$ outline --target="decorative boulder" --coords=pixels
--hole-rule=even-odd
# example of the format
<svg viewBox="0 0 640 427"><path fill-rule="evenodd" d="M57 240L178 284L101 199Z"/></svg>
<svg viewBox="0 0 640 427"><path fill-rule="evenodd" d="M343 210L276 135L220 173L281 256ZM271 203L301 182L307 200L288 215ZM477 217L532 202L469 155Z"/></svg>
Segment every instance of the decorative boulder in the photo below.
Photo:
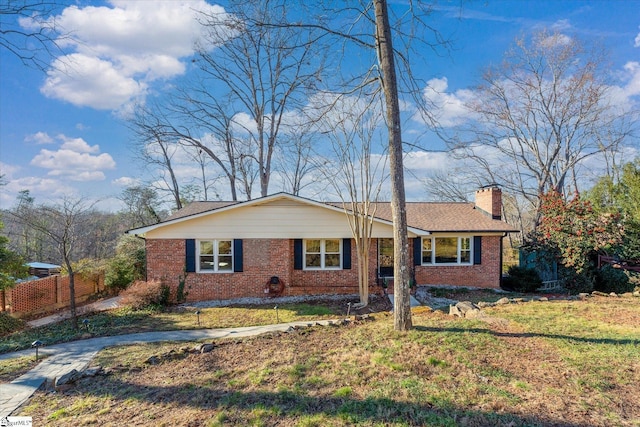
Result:
<svg viewBox="0 0 640 427"><path fill-rule="evenodd" d="M81 379L81 373L76 370L77 369L72 369L71 371L67 373L56 379L55 384L55 388L76 382L80 377Z"/></svg>

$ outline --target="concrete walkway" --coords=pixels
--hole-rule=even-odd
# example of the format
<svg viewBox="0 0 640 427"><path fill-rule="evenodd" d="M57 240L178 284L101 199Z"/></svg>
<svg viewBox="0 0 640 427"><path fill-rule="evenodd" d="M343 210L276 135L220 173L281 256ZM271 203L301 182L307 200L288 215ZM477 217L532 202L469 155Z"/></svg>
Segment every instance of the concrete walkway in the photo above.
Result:
<svg viewBox="0 0 640 427"><path fill-rule="evenodd" d="M76 311L78 316L86 315L86 314L91 313L105 311L120 307L120 303L121 297L117 296L112 298L105 299L84 305L77 307ZM63 320L71 318L71 314L69 310L65 310L56 314L37 319L27 322L29 327L34 328L50 324L59 322Z"/></svg>
<svg viewBox="0 0 640 427"><path fill-rule="evenodd" d="M10 415L30 398L35 391L47 380L53 380L75 369L79 372L87 368L94 356L102 349L110 346L168 341L197 341L205 339L213 339L243 337L253 336L271 332L284 332L293 327L308 327L316 325L326 326L332 324L336 324L338 320L326 320L322 321L302 321L271 325L218 329L210 329L148 332L124 335L94 338L52 345L47 347L40 348L39 353L50 356L33 369L10 383L0 384L0 419ZM35 357L34 349L29 349L0 355L0 361L12 358L28 355Z"/></svg>
<svg viewBox="0 0 640 427"><path fill-rule="evenodd" d="M416 307L421 306L421 303L412 295L410 295L410 307ZM393 294L389 294L388 297L393 307L394 305L394 296Z"/></svg>

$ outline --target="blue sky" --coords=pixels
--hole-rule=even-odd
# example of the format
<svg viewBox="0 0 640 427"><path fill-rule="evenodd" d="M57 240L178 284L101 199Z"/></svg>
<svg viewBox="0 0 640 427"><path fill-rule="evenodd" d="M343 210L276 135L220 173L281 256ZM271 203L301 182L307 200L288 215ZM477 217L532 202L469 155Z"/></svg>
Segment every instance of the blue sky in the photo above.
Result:
<svg viewBox="0 0 640 427"><path fill-rule="evenodd" d="M19 191L28 189L37 201L54 201L63 195L82 196L102 199L99 206L105 209L118 209L117 195L127 186L145 180L144 174L132 153L133 138L123 119L134 102L143 102L150 97L161 97L163 89L189 72L194 40L199 36L193 21L193 9L207 10L225 7L211 1L114 0L107 2L77 0L73 6L59 11L58 18L80 43L65 44L66 59L75 64L73 73L52 69L47 72L25 67L19 59L4 50L0 51L0 172L8 183L0 189L0 208L12 206ZM508 1L482 0L459 2L439 1L430 23L452 41L452 48L437 55L426 49L419 73L422 79L437 90L431 99L441 107L440 117L444 124L454 122L462 115L460 105L479 81L482 68L498 62L517 36L526 35L545 27L603 45L609 52L611 80L620 94L637 106L640 99L640 0L573 1L565 0ZM431 168L442 159L426 153L415 153L406 163L417 172ZM420 134L420 123L408 122L405 127L406 135ZM407 185L409 198L419 198L419 188ZM442 143L434 137L427 144L435 149L442 148ZM272 192L281 191L276 182L272 186ZM55 65L58 57L49 60Z"/></svg>

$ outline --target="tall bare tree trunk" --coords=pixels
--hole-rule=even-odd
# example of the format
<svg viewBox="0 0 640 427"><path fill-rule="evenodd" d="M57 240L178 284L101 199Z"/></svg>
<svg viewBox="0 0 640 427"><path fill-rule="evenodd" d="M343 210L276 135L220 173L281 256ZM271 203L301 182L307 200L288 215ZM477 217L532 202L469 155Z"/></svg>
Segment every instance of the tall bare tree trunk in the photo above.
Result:
<svg viewBox="0 0 640 427"><path fill-rule="evenodd" d="M391 182L391 203L393 220L394 248L394 328L400 331L411 330L412 324L410 306L410 290L409 286L411 277L405 199L400 113L393 47L386 0L374 0L376 23L376 35L379 61L382 74L382 86L385 99L387 124L389 135L389 154Z"/></svg>

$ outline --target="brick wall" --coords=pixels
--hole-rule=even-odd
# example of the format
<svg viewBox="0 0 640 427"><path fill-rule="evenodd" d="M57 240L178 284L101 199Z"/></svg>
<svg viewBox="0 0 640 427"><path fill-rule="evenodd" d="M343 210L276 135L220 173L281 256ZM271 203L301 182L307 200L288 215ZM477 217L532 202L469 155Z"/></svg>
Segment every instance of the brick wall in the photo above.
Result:
<svg viewBox="0 0 640 427"><path fill-rule="evenodd" d="M248 297L263 297L265 285L272 276L277 276L286 284L282 295L358 294L357 261L357 252L352 239L352 268L348 270L294 270L294 244L292 239L243 239L243 271L231 273L188 273L186 280L187 301L215 300ZM470 266L416 266L416 280L419 285L430 284L443 284L495 288L499 287L500 249L500 236L483 236L482 241L482 264ZM172 297L175 298L177 288L185 267L185 241L181 239L146 239L147 257L147 280L163 280L172 289ZM377 280L377 239L373 239L370 251L369 268L370 292L380 292Z"/></svg>
<svg viewBox="0 0 640 427"><path fill-rule="evenodd" d="M475 196L475 205L482 210L495 219L500 219L502 210L502 193L500 188L496 187L491 187L485 188L476 191Z"/></svg>
<svg viewBox="0 0 640 427"><path fill-rule="evenodd" d="M188 273L186 283L187 301L227 299L246 297L265 297L264 289L267 282L272 276L278 276L285 284L283 295L353 294L358 292L355 248L352 249L352 266L351 270L325 271L314 271L294 270L293 265L294 259L293 239L243 239L243 271L231 273ZM162 280L171 288L174 299L180 277L184 275L185 259L185 241L174 239L147 239L147 280Z"/></svg>
<svg viewBox="0 0 640 427"><path fill-rule="evenodd" d="M500 284L500 236L482 236L482 250L481 264L468 266L416 266L415 271L416 281L418 285L450 285L469 286L487 288L499 288Z"/></svg>
<svg viewBox="0 0 640 427"><path fill-rule="evenodd" d="M70 301L69 288L69 276L56 275L21 283L7 292L8 303L11 307L11 312L20 315L34 314L41 312L49 311L69 306ZM91 279L84 279L79 275L75 275L74 284L76 302L81 302L91 295L99 291L104 289L104 274Z"/></svg>

